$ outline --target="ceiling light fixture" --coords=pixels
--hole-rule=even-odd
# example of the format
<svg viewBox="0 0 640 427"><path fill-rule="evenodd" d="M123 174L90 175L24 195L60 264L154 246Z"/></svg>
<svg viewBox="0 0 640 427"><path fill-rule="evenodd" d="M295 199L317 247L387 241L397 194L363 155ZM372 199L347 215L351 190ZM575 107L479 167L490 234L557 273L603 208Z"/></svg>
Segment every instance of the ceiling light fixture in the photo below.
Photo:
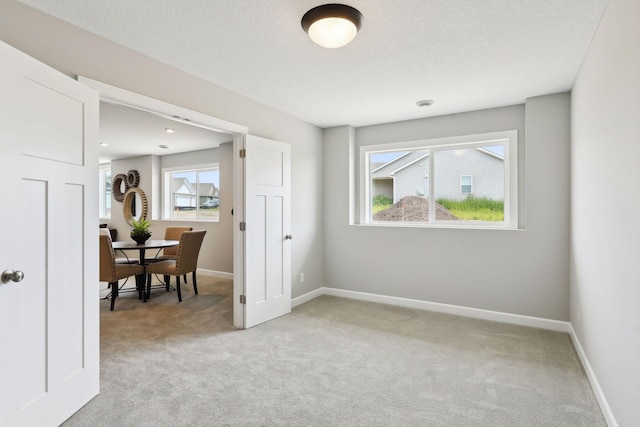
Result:
<svg viewBox="0 0 640 427"><path fill-rule="evenodd" d="M166 145L158 145L159 148L163 149L167 149L170 148Z"/></svg>
<svg viewBox="0 0 640 427"><path fill-rule="evenodd" d="M171 128L165 128L165 132L170 133L174 133L176 132L175 129Z"/></svg>
<svg viewBox="0 0 640 427"><path fill-rule="evenodd" d="M350 6L339 4L325 4L314 8L305 13L302 18L301 25L312 41L321 46L327 48L338 48L346 45L354 39L362 24L363 16L358 10Z"/></svg>
<svg viewBox="0 0 640 427"><path fill-rule="evenodd" d="M108 146L108 143L104 142L99 142L99 145L102 146Z"/></svg>

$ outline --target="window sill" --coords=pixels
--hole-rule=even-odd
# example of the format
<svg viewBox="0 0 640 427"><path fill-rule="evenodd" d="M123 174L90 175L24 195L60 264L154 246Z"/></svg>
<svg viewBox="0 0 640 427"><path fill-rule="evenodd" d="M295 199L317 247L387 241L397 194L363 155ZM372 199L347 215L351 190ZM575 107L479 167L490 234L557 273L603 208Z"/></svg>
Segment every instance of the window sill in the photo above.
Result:
<svg viewBox="0 0 640 427"><path fill-rule="evenodd" d="M523 231L523 229L504 225L478 224L447 224L439 223L407 222L389 223L373 222L371 223L354 223L349 225L360 227L385 228L405 228L442 229L476 230L518 231Z"/></svg>

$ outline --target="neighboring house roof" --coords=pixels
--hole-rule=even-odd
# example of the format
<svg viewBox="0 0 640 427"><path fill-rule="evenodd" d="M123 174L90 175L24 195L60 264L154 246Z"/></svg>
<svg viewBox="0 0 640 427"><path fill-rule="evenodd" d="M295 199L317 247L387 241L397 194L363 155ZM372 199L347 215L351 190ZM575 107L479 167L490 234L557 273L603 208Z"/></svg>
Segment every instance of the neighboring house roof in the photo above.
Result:
<svg viewBox="0 0 640 427"><path fill-rule="evenodd" d="M204 183L200 184L200 196L217 197L219 197L219 191L215 184L211 183Z"/></svg>
<svg viewBox="0 0 640 427"><path fill-rule="evenodd" d="M505 160L503 156L483 148L476 148L476 150L477 150L484 153L488 155L496 158L501 160Z"/></svg>
<svg viewBox="0 0 640 427"><path fill-rule="evenodd" d="M371 172L373 179L380 179L393 177L394 174L429 156L429 151L420 150L408 152L399 157L381 165ZM503 156L482 148L476 148L476 150L490 156L500 160L504 160Z"/></svg>
<svg viewBox="0 0 640 427"><path fill-rule="evenodd" d="M390 173L390 175L394 175L398 172L420 161L429 156L429 155L428 151L427 153L400 167L394 170Z"/></svg>
<svg viewBox="0 0 640 427"><path fill-rule="evenodd" d="M188 194L195 195L196 191L187 178L173 178L172 183L172 192L179 194Z"/></svg>
<svg viewBox="0 0 640 427"><path fill-rule="evenodd" d="M406 158L411 156L414 152L407 152L392 160L381 165L372 171L371 174L374 178L381 178L388 177L390 171L394 168L399 167L395 165L404 164Z"/></svg>

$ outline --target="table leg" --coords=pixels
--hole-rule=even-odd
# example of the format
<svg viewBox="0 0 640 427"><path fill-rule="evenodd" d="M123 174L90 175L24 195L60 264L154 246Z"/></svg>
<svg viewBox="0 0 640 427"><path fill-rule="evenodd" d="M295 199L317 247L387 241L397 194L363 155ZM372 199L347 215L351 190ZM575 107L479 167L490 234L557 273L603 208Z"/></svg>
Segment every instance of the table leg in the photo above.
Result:
<svg viewBox="0 0 640 427"><path fill-rule="evenodd" d="M138 292L139 296L139 299L143 300L143 302L146 302L146 295L145 288L146 274L144 273L135 276L136 284L136 288Z"/></svg>

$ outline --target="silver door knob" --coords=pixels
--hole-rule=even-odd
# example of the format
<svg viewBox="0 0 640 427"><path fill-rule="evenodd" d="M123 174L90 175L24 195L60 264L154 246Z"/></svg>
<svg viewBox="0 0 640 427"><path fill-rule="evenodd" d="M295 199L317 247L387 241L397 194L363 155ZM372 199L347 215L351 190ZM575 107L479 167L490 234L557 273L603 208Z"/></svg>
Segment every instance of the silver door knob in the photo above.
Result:
<svg viewBox="0 0 640 427"><path fill-rule="evenodd" d="M24 277L24 273L20 270L16 270L16 271L8 269L3 272L1 277L2 283L8 283L9 281L18 282L22 281Z"/></svg>
<svg viewBox="0 0 640 427"><path fill-rule="evenodd" d="M291 240L293 238L292 235L285 235L285 240Z"/></svg>

